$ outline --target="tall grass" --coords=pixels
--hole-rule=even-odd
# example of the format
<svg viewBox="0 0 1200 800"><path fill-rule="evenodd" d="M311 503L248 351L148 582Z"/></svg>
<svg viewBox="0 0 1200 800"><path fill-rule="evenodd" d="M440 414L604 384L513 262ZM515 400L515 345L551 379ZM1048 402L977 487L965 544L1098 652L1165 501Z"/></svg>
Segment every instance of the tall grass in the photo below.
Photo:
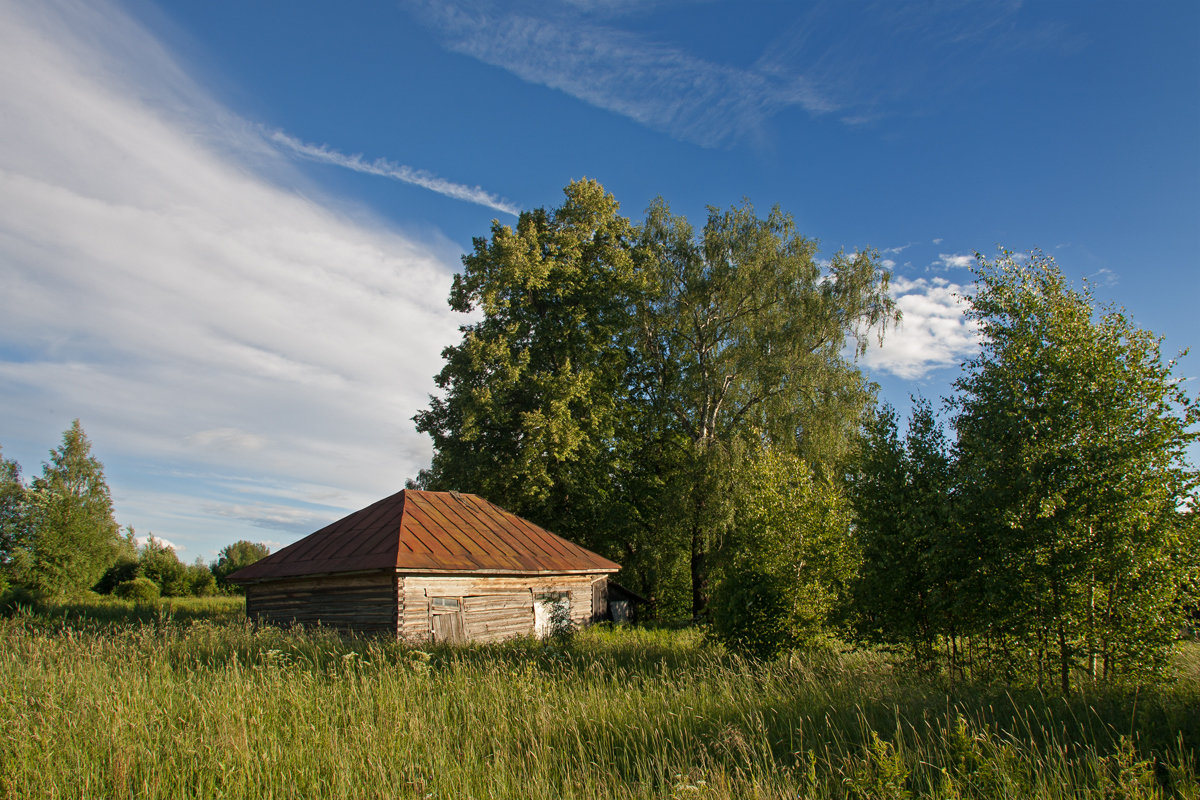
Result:
<svg viewBox="0 0 1200 800"><path fill-rule="evenodd" d="M183 619L178 611L131 622L109 611L96 616L61 610L0 620L0 797L269 798L905 798L1106 798L1199 797L1195 750L1200 741L1200 688L1195 671L1168 686L1142 690L1111 688L1060 698L981 687L947 687L907 675L876 653L824 653L762 665L746 663L706 644L698 632L589 629L565 647L524 640L498 646L416 648L313 630L255 629L240 621Z"/></svg>

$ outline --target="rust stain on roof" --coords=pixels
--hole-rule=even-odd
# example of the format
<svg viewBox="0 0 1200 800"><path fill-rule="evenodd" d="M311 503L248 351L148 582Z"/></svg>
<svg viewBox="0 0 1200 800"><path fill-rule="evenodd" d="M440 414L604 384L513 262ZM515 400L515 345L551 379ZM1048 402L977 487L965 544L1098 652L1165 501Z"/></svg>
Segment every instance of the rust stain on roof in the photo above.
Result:
<svg viewBox="0 0 1200 800"><path fill-rule="evenodd" d="M229 576L230 581L240 583L307 575L385 569L404 571L518 573L593 572L616 572L621 566L545 530L477 496L463 493L404 490L347 516Z"/></svg>

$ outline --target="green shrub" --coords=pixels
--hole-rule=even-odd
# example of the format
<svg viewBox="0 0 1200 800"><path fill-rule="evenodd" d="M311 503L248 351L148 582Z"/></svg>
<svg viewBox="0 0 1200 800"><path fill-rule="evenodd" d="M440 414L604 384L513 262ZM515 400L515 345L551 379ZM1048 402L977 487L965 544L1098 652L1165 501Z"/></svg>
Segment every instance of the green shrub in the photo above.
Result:
<svg viewBox="0 0 1200 800"><path fill-rule="evenodd" d="M113 565L108 568L101 578L92 589L100 594L112 594L118 585L138 577L139 567L137 558L123 555Z"/></svg>
<svg viewBox="0 0 1200 800"><path fill-rule="evenodd" d="M38 607L38 599L30 589L20 584L10 584L6 584L0 592L0 615L8 616L15 612L19 607L23 607L32 609Z"/></svg>
<svg viewBox="0 0 1200 800"><path fill-rule="evenodd" d="M750 568L735 576L730 576L719 583L710 602L709 610L714 635L730 650L740 655L768 660L797 646L800 642L791 620L793 588L780 575L761 569Z"/></svg>
<svg viewBox="0 0 1200 800"><path fill-rule="evenodd" d="M190 594L197 597L207 597L216 594L217 588L215 577L208 566L198 563L187 567L187 581Z"/></svg>
<svg viewBox="0 0 1200 800"><path fill-rule="evenodd" d="M118 584L114 593L119 597L126 600L132 600L138 603L151 603L159 599L160 593L158 585L153 581L144 577L138 577Z"/></svg>

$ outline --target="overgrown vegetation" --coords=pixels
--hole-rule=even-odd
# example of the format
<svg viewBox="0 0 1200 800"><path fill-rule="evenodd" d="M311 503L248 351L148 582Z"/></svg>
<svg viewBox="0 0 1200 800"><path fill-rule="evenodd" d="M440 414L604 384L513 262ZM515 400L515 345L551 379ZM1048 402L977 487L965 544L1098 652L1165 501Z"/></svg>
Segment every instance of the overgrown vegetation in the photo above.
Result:
<svg viewBox="0 0 1200 800"><path fill-rule="evenodd" d="M238 597L174 601L175 610L153 610L109 600L99 608L57 606L0 620L0 797L185 797L493 798L1146 798L1198 796L1196 750L1200 737L1200 653L1193 645L1176 664L1175 682L1138 690L1110 687L1058 696L914 676L881 652L823 650L766 661L743 661L690 630L585 629L569 645L521 639L504 645L418 649L391 642L340 637L326 630L286 631L188 613L200 604L237 606Z"/></svg>
<svg viewBox="0 0 1200 800"><path fill-rule="evenodd" d="M238 592L240 588L224 580L230 573L268 555L267 546L241 540L222 549L213 565L198 559L190 565L181 562L172 546L150 534L142 539L128 526L123 537L116 522L102 463L92 452L91 443L77 418L64 434L60 447L52 451L41 476L27 486L22 480L20 465L0 454L0 609L21 603L76 600L93 592L147 600L159 597L208 596L220 592Z"/></svg>
<svg viewBox="0 0 1200 800"><path fill-rule="evenodd" d="M869 424L866 445L852 484L865 558L855 597L861 631L869 640L904 646L916 662L960 674L985 674L1068 690L1073 682L1146 680L1163 670L1195 604L1200 573L1200 530L1196 510L1197 471L1187 463L1187 447L1196 440L1200 410L1160 352L1160 340L1113 307L1097 309L1089 291L1075 292L1050 258L1037 253L1025 260L1003 252L994 262L980 258L968 316L980 323L984 345L957 383L953 443L948 442L927 403L917 403L902 441L892 411L885 409Z"/></svg>
<svg viewBox="0 0 1200 800"><path fill-rule="evenodd" d="M868 249L823 260L787 214L776 208L762 219L749 204L710 212L700 231L656 199L638 225L621 215L616 200L592 180L569 184L562 207L522 213L515 229L497 223L464 260L450 297L453 309L476 313L436 379L442 391L414 421L434 438L435 454L420 486L476 492L623 563L619 579L652 601L646 615L708 623L728 647L764 658L835 635L896 647L917 667L956 676L1070 688L1076 682L1140 681L1161 673L1200 596L1200 478L1186 456L1199 435L1200 407L1160 350L1161 339L1069 283L1052 259L1040 253L979 258L964 312L979 328L981 347L955 384L950 438L929 403L920 401L903 439L891 409L874 409L873 389L851 357L898 318L882 262Z"/></svg>
<svg viewBox="0 0 1200 800"><path fill-rule="evenodd" d="M621 214L617 201L593 180L569 184L562 207L522 212L515 228L495 222L489 238L476 238L450 293L451 308L479 316L463 328L462 342L445 349L446 363L435 381L442 391L413 419L434 440L434 461L417 482L423 488L474 492L625 565L623 579L654 602L659 616L704 618L720 563L724 534L737 511L733 498L744 458L754 458L759 445L800 459L823 480L845 469L871 389L846 352L864 349L873 332L896 317L886 274L872 251L818 258L816 242L800 234L792 218L777 207L761 218L749 203L710 212L700 230L656 199L639 226Z"/></svg>

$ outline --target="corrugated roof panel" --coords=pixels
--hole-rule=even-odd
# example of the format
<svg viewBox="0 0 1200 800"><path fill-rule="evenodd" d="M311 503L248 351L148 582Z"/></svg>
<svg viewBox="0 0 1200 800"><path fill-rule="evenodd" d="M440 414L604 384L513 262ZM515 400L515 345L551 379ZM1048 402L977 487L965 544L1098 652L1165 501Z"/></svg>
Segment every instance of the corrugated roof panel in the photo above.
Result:
<svg viewBox="0 0 1200 800"><path fill-rule="evenodd" d="M518 517L475 495L405 490L358 510L228 577L233 582L247 582L305 575L378 569L441 570L472 572L613 572L620 568L617 564Z"/></svg>
<svg viewBox="0 0 1200 800"><path fill-rule="evenodd" d="M498 537L509 543L515 552L537 552L541 550L535 538L529 536L521 525L514 524L509 520L505 518L506 512L474 495L465 495L478 502L474 503L472 508L473 516ZM509 515L515 520L520 519L513 515Z"/></svg>
<svg viewBox="0 0 1200 800"><path fill-rule="evenodd" d="M418 501L412 503L410 508L406 509L407 515L416 520L428 531L433 535L440 545L452 554L459 555L469 552L469 548L455 535L457 526L429 504L422 503Z"/></svg>
<svg viewBox="0 0 1200 800"><path fill-rule="evenodd" d="M475 552L488 552L498 557L505 556L516 566L517 562L514 558L517 554L512 544L492 530L490 520L468 508L464 508L463 496L459 494L451 494L447 496L436 496L428 498L432 506L441 504L447 517L451 519L460 533L470 538Z"/></svg>

